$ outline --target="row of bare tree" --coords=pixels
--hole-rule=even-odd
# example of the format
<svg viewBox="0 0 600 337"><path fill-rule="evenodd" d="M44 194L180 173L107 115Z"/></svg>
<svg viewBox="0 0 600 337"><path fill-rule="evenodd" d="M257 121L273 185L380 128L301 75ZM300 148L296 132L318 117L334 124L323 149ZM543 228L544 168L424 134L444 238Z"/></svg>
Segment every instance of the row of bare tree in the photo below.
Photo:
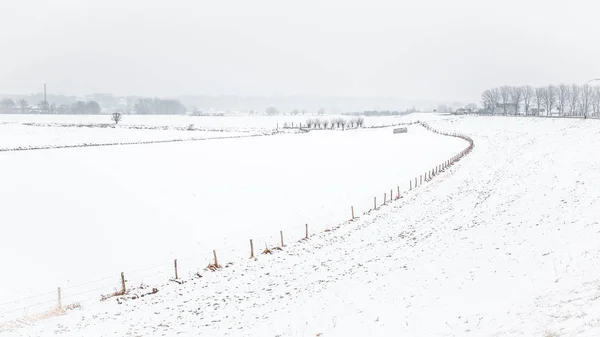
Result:
<svg viewBox="0 0 600 337"><path fill-rule="evenodd" d="M482 93L482 101L484 109L490 113L517 114L524 112L525 115L550 115L554 113L561 115L584 116L600 114L600 87L587 84L582 85L572 84L574 85L561 84L557 86L551 85L543 87L523 86L504 86L487 90Z"/></svg>
<svg viewBox="0 0 600 337"><path fill-rule="evenodd" d="M344 129L348 127L351 128L356 128L363 127L364 123L364 117L357 117L351 119L337 118L329 120L325 119L308 119L306 122L306 127L310 129L312 128L319 129L334 129L335 127Z"/></svg>

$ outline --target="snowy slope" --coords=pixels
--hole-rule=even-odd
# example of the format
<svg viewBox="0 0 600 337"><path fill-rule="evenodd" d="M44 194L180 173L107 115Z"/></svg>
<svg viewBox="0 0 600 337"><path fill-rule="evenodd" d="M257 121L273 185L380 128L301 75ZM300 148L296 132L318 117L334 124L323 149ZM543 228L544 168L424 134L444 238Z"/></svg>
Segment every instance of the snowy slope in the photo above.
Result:
<svg viewBox="0 0 600 337"><path fill-rule="evenodd" d="M32 326L3 333L18 336L46 336L58 331L63 336L356 336L596 336L600 334L600 306L596 303L600 295L600 211L600 167L597 154L600 125L597 121L578 121L467 117L430 123L442 129L454 129L471 135L477 145L472 154L432 181L381 211L364 216L333 231L317 233L306 241L297 242L291 238L283 251L251 261L242 261L216 272L202 271L202 278L183 277L189 282L182 285L171 282L158 286L159 293L119 304L114 300L93 304Z"/></svg>

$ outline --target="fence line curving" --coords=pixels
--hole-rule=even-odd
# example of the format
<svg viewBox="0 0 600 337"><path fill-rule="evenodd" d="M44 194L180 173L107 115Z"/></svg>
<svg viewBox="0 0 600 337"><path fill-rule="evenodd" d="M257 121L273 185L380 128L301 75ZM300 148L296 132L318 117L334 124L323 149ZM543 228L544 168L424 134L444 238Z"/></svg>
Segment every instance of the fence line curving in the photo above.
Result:
<svg viewBox="0 0 600 337"><path fill-rule="evenodd" d="M401 126L418 125L431 132L441 135L463 139L468 143L467 147L424 173L407 184L392 185L378 196L373 196L373 203L361 214L353 204L348 206L348 216L337 224L326 228L313 228L309 223L284 227L270 235L257 238L250 238L243 247L238 244L233 244L200 254L182 257L170 261L166 260L162 263L108 276L98 279L40 294L26 297L0 304L0 332L14 329L34 323L39 320L66 314L69 311L81 307L82 303L112 299L134 299L156 293L158 289L149 285L165 284L165 282L175 282L181 284L190 279L199 278L205 273L215 271L228 266L235 259L257 259L298 241L307 240L316 233L330 231L352 222L364 215L381 210L382 206L390 205L401 199L403 195L432 180L466 156L474 149L474 141L467 135L455 132L442 131L422 121L396 124L392 126Z"/></svg>

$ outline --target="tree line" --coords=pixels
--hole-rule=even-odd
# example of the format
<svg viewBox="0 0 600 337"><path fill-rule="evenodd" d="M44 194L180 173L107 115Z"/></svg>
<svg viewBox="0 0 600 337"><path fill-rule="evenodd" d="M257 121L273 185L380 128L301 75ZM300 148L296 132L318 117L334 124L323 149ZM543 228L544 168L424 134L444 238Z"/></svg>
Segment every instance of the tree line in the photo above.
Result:
<svg viewBox="0 0 600 337"><path fill-rule="evenodd" d="M502 86L484 91L481 98L483 106L485 112L491 113L537 115L546 115L557 114L561 116L583 116L587 117L590 114L600 114L600 87L587 84L582 85L574 84L571 85L565 84L535 87L530 85L524 86Z"/></svg>
<svg viewBox="0 0 600 337"><path fill-rule="evenodd" d="M9 98L0 99L0 113L9 114L19 113L24 114L34 113L47 114L98 114L101 112L101 108L98 102L92 100L87 102L81 101L76 101L70 104L66 104L56 105L55 103L49 104L48 102L42 101L35 105L31 106L28 101L24 99L14 100Z"/></svg>
<svg viewBox="0 0 600 337"><path fill-rule="evenodd" d="M102 111L100 104L94 100L84 101L78 100L68 104L62 104L58 105L54 103L49 104L48 102L42 101L35 105L30 105L26 99L14 100L10 98L5 98L0 100L0 113L9 114L81 114L100 114ZM132 113L146 115L169 115L186 113L186 108L179 100L152 98L138 98L133 107Z"/></svg>
<svg viewBox="0 0 600 337"><path fill-rule="evenodd" d="M305 124L308 129L314 128L317 129L328 129L340 128L344 129L348 127L351 128L356 128L364 126L364 117L356 117L358 118L347 119L341 118L337 118L329 120L325 119L308 119Z"/></svg>
<svg viewBox="0 0 600 337"><path fill-rule="evenodd" d="M186 113L186 108L179 100L171 99L149 98L139 98L134 105L134 113L142 115L170 115L181 114Z"/></svg>

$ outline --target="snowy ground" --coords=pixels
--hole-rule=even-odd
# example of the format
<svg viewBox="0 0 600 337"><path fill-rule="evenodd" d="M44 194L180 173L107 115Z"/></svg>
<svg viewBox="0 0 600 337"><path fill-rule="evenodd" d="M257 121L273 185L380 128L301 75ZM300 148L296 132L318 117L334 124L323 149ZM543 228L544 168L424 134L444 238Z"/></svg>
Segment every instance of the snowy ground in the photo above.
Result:
<svg viewBox="0 0 600 337"><path fill-rule="evenodd" d="M166 116L159 115L155 116L125 115L117 128L112 126L111 115L10 115L0 114L0 151L37 148L45 148L99 144L137 143L241 137L270 134L277 130L282 133L293 133L299 130L283 130L283 126L305 124L308 119L330 119L341 118L348 120L356 118L352 116L254 116L198 117L182 115ZM409 116L365 117L365 127L397 124L405 121L410 117L426 120L439 117L433 114L414 114Z"/></svg>
<svg viewBox="0 0 600 337"><path fill-rule="evenodd" d="M282 127L284 123L294 124L305 123L309 119L326 119L341 118L350 119L354 116L339 116L335 115L327 116L314 116L310 115L300 116L232 116L214 117L178 115L169 116L167 115L124 115L120 124L125 125L167 125L185 127L193 123L196 127L215 128L243 128L266 129L275 129L277 126ZM25 123L29 122L44 123L77 123L81 124L100 123L111 123L111 115L23 115L19 114L9 115L0 114L0 124L6 122L14 122ZM383 116L379 117L365 117L365 126L389 125L404 120L406 116ZM418 114L422 118L434 118L435 114Z"/></svg>
<svg viewBox="0 0 600 337"><path fill-rule="evenodd" d="M446 130L458 130L471 136L476 144L475 150L465 159L438 177L393 204L329 232L318 232L306 241L296 242L302 235L288 235L288 245L271 256L259 255L257 261L241 261L216 272L201 271L202 278L183 277L189 282L182 285L172 282L158 286L159 293L134 300L95 302L62 316L2 334L18 336L43 336L57 333L63 336L165 336L188 335L217 336L546 336L598 336L600 332L600 245L600 165L597 154L600 125L597 121L523 119L500 117L466 117L430 122L433 126Z"/></svg>
<svg viewBox="0 0 600 337"><path fill-rule="evenodd" d="M0 124L0 150L8 150L55 147L59 146L75 146L95 144L107 144L130 143L184 140L191 140L238 137L244 137L264 134L255 130L229 130L223 131L217 130L213 131L199 130L181 130L133 129L125 127L66 127L50 125L26 125L19 123Z"/></svg>
<svg viewBox="0 0 600 337"><path fill-rule="evenodd" d="M5 153L0 156L0 166L4 172L0 177L2 204L11 206L0 212L0 222L11 227L10 235L0 237L0 254L12 258L2 261L3 269L19 273L19 278L3 278L0 296L0 312L3 320L37 312L56 305L56 287L61 285L65 304L84 301L94 301L118 287L119 273L124 270L131 284L160 282L172 276L173 259L178 257L182 275L187 275L205 267L216 248L222 261L240 259L248 255L248 239L254 239L257 252L267 243L278 242L280 229L291 238L304 233L307 222L311 232L319 232L351 217L350 207L354 206L357 215L370 209L376 196L380 205L384 194L401 187L407 190L409 180L465 147L465 141L436 135L418 126L411 126L407 135L393 135L390 129L338 131L316 131L304 134L199 142ZM47 294L23 301L1 304L42 292Z"/></svg>

